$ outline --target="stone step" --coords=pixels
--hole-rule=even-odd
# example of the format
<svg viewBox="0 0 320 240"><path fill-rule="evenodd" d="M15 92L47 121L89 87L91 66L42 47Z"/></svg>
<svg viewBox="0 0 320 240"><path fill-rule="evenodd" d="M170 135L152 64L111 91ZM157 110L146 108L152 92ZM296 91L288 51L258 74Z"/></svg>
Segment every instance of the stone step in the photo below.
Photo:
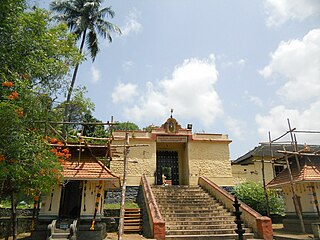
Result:
<svg viewBox="0 0 320 240"><path fill-rule="evenodd" d="M219 228L226 229L230 229L235 230L237 226L236 224L228 223L226 224L210 224L205 225L201 224L195 225L184 225L176 224L178 225L168 224L166 225L166 229L169 230L185 230L202 229L221 229Z"/></svg>
<svg viewBox="0 0 320 240"><path fill-rule="evenodd" d="M163 217L188 217L192 218L201 217L211 217L213 218L221 215L224 216L229 216L233 213L227 212L223 209L221 210L216 210L208 212L201 212L197 213L187 212L178 213L168 212L164 212L162 213L160 212Z"/></svg>
<svg viewBox="0 0 320 240"><path fill-rule="evenodd" d="M59 232L61 233L54 232L53 234L52 232L51 239L68 239L68 238L70 234L71 233Z"/></svg>
<svg viewBox="0 0 320 240"><path fill-rule="evenodd" d="M206 234L208 235L166 235L166 240L221 240L219 239L226 240L238 240L238 235L236 234L220 234L210 235ZM253 239L254 235L251 233L245 233L243 236L245 240L249 239Z"/></svg>
<svg viewBox="0 0 320 240"><path fill-rule="evenodd" d="M206 204L206 205L210 204L214 204L218 202L215 200L207 199L209 200L204 201L204 199L170 199L157 199L156 197L156 202L161 205L162 204L179 204L183 205L187 204L193 204L197 205L197 204L201 205Z"/></svg>
<svg viewBox="0 0 320 240"><path fill-rule="evenodd" d="M158 206L159 210L168 211L180 212L185 211L189 212L202 211L210 211L219 209L225 209L222 205L218 204L213 204L215 205L207 206L199 205L193 206L195 205L183 206L171 206L173 205Z"/></svg>
<svg viewBox="0 0 320 240"><path fill-rule="evenodd" d="M208 220L203 219L196 221L198 220L190 221L180 221L176 219L174 219L171 221L166 221L166 225L204 225L221 224L229 224L234 222L234 217L227 217L223 219L213 220L212 219Z"/></svg>
<svg viewBox="0 0 320 240"><path fill-rule="evenodd" d="M163 219L167 222L171 222L186 221L194 222L201 221L210 221L223 220L227 219L223 216L218 216L214 217L193 217L195 218L189 217L167 217ZM230 221L233 223L234 219Z"/></svg>
<svg viewBox="0 0 320 240"><path fill-rule="evenodd" d="M223 234L235 234L235 229L193 229L189 230L185 229L186 230L166 230L166 235L206 235ZM251 229L244 228L247 234L251 232Z"/></svg>
<svg viewBox="0 0 320 240"><path fill-rule="evenodd" d="M161 214L166 224L166 239L238 239L238 235L233 231L236 229L235 218L232 213L227 210L222 204L198 186L193 187L165 186L167 187L160 186L152 188L152 189ZM246 235L243 239L252 239L253 235L250 229L246 229Z"/></svg>

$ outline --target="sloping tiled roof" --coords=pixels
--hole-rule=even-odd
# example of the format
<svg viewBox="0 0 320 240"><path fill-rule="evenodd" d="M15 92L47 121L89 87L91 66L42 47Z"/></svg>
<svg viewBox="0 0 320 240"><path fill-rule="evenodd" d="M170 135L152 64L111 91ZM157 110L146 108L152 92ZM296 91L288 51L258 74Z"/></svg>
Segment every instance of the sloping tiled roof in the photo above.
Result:
<svg viewBox="0 0 320 240"><path fill-rule="evenodd" d="M96 160L97 161L87 161L83 162L71 161L66 161L62 164L63 168L62 174L65 179L80 180L118 180L119 182L119 177L115 175L100 161Z"/></svg>
<svg viewBox="0 0 320 240"><path fill-rule="evenodd" d="M299 182L303 181L307 182L312 181L320 181L320 157L318 156L311 156L307 157L303 156L305 157L300 157L300 161L299 159L301 170L299 171L295 160L294 157L290 157L291 166L291 170L294 183L295 182ZM271 188L278 187L285 185L290 184L290 180L289 171L288 169L285 169L272 180L272 181L266 186Z"/></svg>
<svg viewBox="0 0 320 240"><path fill-rule="evenodd" d="M244 163L245 161L250 159L252 157L262 157L271 156L271 151L272 149L273 155L273 157L280 157L285 156L281 153L276 152L279 150L283 150L283 146L285 146L286 150L289 151L293 151L292 145L290 144L272 144L271 146L271 150L270 149L270 145L268 144L262 143L262 144L256 147L250 151L236 159L237 160L232 161L232 164L240 163ZM309 145L309 148L313 150L311 151L316 151L320 150L320 146L318 145ZM301 144L298 144L298 150L300 150L304 149L305 145Z"/></svg>

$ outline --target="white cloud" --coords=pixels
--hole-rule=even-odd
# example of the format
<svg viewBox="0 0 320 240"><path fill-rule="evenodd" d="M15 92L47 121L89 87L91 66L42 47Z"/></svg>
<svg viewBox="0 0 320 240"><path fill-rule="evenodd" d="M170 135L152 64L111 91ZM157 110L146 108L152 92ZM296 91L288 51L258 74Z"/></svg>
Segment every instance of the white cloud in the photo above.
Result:
<svg viewBox="0 0 320 240"><path fill-rule="evenodd" d="M162 119L167 116L171 108L175 109L174 114L176 116L180 116L189 120L194 119L198 120L206 126L212 125L217 118L223 115L222 103L214 86L218 77L218 73L216 69L215 60L214 56L212 54L209 58L201 60L194 58L184 60L183 64L176 66L170 78L168 79L164 79L155 84L151 82L147 83L145 94L141 96L137 104L131 108L126 108L125 111L126 115L135 121L139 121L146 117L149 121Z"/></svg>
<svg viewBox="0 0 320 240"><path fill-rule="evenodd" d="M234 118L228 117L226 120L226 124L229 130L229 131L232 135L233 136L240 140L245 140L245 134L246 124L242 121L238 120Z"/></svg>
<svg viewBox="0 0 320 240"><path fill-rule="evenodd" d="M126 71L130 69L134 66L134 62L132 61L125 61L122 65L123 69Z"/></svg>
<svg viewBox="0 0 320 240"><path fill-rule="evenodd" d="M269 111L268 115L263 116L259 114L256 117L256 121L259 126L258 131L260 138L264 140L264 141L268 140L268 132L270 131L273 139L278 137L285 133L289 129L288 126L287 119L290 119L291 127L300 130L320 130L320 110L319 112L320 104L320 100L315 102L309 106L305 109L300 110L291 108L292 109L287 108L283 105L276 106ZM311 144L320 143L319 134L315 135L307 134L301 134L297 136L297 141L300 143L307 143Z"/></svg>
<svg viewBox="0 0 320 240"><path fill-rule="evenodd" d="M246 64L246 60L244 59L240 59L239 61L238 59L238 63L240 66L244 66Z"/></svg>
<svg viewBox="0 0 320 240"><path fill-rule="evenodd" d="M314 98L318 98L320 89L320 29L313 29L301 40L292 40L285 42L281 42L276 51L271 54L271 61L264 69L260 71L263 77L268 78L275 77L275 80L280 79L285 80L284 85L276 92L290 102L305 102Z"/></svg>
<svg viewBox="0 0 320 240"><path fill-rule="evenodd" d="M95 83L99 81L101 76L100 71L100 70L96 68L96 67L92 65L91 67L91 71L92 81L93 82Z"/></svg>
<svg viewBox="0 0 320 240"><path fill-rule="evenodd" d="M248 100L248 101L252 103L256 106L261 107L263 106L263 102L258 96L250 95L248 91L245 91L245 93L244 98Z"/></svg>
<svg viewBox="0 0 320 240"><path fill-rule="evenodd" d="M132 101L132 100L137 94L137 86L133 84L130 83L124 84L120 82L116 87L113 92L112 95L112 99L113 103L123 103Z"/></svg>
<svg viewBox="0 0 320 240"><path fill-rule="evenodd" d="M287 118L290 118L291 126L300 130L320 130L320 94L319 96L320 87L320 29L314 29L304 36L303 40L291 40L287 42L282 42L271 56L271 62L260 72L264 78L268 78L275 77L276 81L281 84L277 92L278 95L282 96L284 101L275 106L265 115L256 115L256 121L259 126L258 130L259 136L263 139L268 139L268 131L271 131L273 137L278 137L288 130ZM307 134L297 139L299 143L319 143L319 136ZM315 141L317 136L318 142Z"/></svg>
<svg viewBox="0 0 320 240"><path fill-rule="evenodd" d="M284 23L289 20L296 20L301 21L311 16L315 15L319 15L320 9L320 0L265 0L265 8L268 15L267 26L278 26Z"/></svg>
<svg viewBox="0 0 320 240"><path fill-rule="evenodd" d="M141 23L138 22L139 16L140 18L140 13L135 9L133 9L126 18L125 21L125 25L121 28L122 32L122 36L125 37L132 33L137 33L141 32L143 28L141 24Z"/></svg>

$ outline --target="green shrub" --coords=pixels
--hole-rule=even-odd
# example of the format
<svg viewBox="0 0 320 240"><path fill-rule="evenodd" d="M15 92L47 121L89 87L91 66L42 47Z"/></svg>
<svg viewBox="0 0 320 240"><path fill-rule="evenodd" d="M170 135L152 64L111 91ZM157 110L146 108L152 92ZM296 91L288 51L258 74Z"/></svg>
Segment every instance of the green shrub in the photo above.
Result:
<svg viewBox="0 0 320 240"><path fill-rule="evenodd" d="M261 183L251 182L245 182L238 185L234 188L234 193L237 198L261 214L265 216L267 212L266 201L263 186ZM284 201L282 197L274 190L268 189L267 191L269 204L270 214L284 215Z"/></svg>

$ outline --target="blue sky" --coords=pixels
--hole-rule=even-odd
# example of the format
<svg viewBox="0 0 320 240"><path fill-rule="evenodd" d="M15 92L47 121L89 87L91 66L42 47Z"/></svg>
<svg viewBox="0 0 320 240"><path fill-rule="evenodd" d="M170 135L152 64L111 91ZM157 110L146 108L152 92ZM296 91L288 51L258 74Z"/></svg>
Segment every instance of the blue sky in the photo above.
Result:
<svg viewBox="0 0 320 240"><path fill-rule="evenodd" d="M96 105L94 116L103 121L108 121L113 115L116 121L128 121L136 123L141 128L151 124L160 125L170 116L170 108L174 109L173 115L182 126L192 123L194 132L227 133L232 141L230 145L230 159L236 159L260 143L268 140L268 131L274 139L288 129L287 118L289 118L292 126L300 130L320 130L320 0L163 0L159 1L143 0L110 0L104 2L104 6L111 6L116 13L115 19L108 19L119 26L124 34L120 36L113 36L113 41L110 45L106 40L100 39L101 50L94 63L90 59L81 65L76 84L86 86L88 91L87 95ZM316 143L316 136L297 136L299 143ZM46 2L38 1L41 6L46 6Z"/></svg>

